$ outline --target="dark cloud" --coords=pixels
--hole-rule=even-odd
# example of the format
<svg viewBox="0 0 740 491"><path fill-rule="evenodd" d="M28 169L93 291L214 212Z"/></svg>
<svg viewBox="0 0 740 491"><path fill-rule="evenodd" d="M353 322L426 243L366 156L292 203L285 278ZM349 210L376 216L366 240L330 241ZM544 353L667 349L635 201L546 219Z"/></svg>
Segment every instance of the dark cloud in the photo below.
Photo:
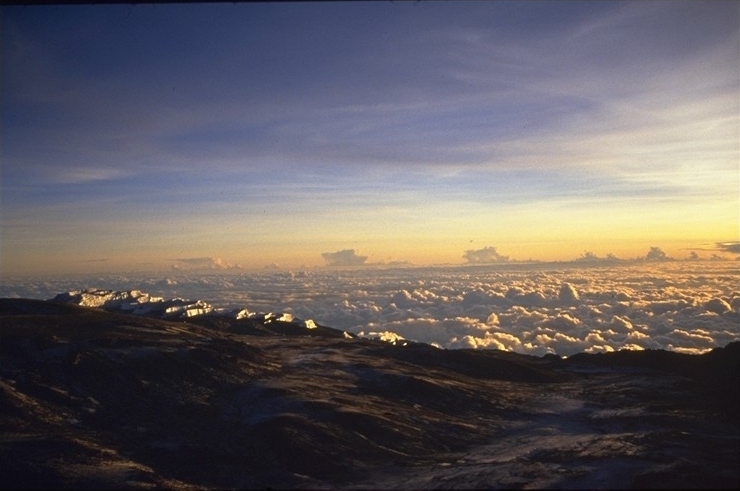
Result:
<svg viewBox="0 0 740 491"><path fill-rule="evenodd" d="M740 240L735 242L726 242L716 243L717 248L722 251L731 253L740 254Z"/></svg>
<svg viewBox="0 0 740 491"><path fill-rule="evenodd" d="M469 264L482 264L500 262L505 262L509 260L509 256L500 255L495 247L490 246L482 249L465 251L463 257Z"/></svg>
<svg viewBox="0 0 740 491"><path fill-rule="evenodd" d="M714 260L726 260L729 258L724 254L740 254L740 241L729 241L725 242L716 242L712 244L706 244L700 247L687 248L687 250L692 251L690 254L689 259L699 259L699 255L696 251L706 251L712 253L709 259Z"/></svg>
<svg viewBox="0 0 740 491"><path fill-rule="evenodd" d="M356 250L352 249L346 249L341 251L321 253L328 266L352 266L363 265L369 257L358 255Z"/></svg>

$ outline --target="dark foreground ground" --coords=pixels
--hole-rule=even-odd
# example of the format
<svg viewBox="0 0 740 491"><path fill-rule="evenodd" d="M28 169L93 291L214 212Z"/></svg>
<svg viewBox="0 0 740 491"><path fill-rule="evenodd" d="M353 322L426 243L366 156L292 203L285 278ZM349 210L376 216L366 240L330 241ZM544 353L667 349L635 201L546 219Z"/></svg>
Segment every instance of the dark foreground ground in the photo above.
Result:
<svg viewBox="0 0 740 491"><path fill-rule="evenodd" d="M701 356L652 351L541 358L495 351L443 350L416 344L401 346L350 337L330 328L309 329L277 321L269 324L205 317L189 322L161 320L35 300L0 299L0 489L42 488L95 489L481 489L740 488L739 342Z"/></svg>

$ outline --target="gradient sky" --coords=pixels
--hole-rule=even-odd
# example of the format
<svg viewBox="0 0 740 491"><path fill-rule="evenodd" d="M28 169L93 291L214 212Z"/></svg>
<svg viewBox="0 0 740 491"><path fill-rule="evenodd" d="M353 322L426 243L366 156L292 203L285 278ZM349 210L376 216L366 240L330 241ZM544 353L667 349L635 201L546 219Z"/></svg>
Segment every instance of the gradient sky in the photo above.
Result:
<svg viewBox="0 0 740 491"><path fill-rule="evenodd" d="M407 262L414 264L463 263L465 251L491 247L514 260L570 260L588 251L598 256L639 257L656 245L675 258L737 249L739 233L740 87L740 2L692 1L340 2L15 6L2 7L2 118L0 182L0 271L4 274L160 269L204 260L257 269L274 264L289 268L324 265L322 254L353 249L370 263Z"/></svg>

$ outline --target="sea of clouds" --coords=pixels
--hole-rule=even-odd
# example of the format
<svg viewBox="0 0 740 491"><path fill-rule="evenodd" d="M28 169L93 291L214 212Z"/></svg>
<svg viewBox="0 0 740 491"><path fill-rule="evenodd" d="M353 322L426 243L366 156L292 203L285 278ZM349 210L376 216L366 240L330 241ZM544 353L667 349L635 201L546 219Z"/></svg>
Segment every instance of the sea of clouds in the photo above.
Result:
<svg viewBox="0 0 740 491"><path fill-rule="evenodd" d="M541 356L551 352L565 357L580 352L602 352L623 349L661 349L698 354L740 339L740 266L737 261L672 261L593 265L570 263L486 265L425 268L359 268L343 270L267 271L261 273L173 271L170 275L137 274L34 279L2 278L0 296L51 299L59 293L92 288L119 290L139 290L164 298L203 299L218 308L245 308L252 312L279 312L360 335L392 341L409 340L423 342L450 349L463 348L497 349Z"/></svg>

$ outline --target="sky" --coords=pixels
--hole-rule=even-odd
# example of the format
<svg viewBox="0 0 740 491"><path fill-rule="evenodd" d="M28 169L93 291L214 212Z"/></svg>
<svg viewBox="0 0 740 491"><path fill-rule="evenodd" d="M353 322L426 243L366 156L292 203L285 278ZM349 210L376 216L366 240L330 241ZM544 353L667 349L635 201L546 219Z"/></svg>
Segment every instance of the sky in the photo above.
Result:
<svg viewBox="0 0 740 491"><path fill-rule="evenodd" d="M670 257L736 257L740 249L740 3L725 1L296 2L3 6L1 12L0 275L172 269L197 264L240 269L319 267L334 264L464 264L482 259L516 261L568 261L582 256L640 258L657 249Z"/></svg>

